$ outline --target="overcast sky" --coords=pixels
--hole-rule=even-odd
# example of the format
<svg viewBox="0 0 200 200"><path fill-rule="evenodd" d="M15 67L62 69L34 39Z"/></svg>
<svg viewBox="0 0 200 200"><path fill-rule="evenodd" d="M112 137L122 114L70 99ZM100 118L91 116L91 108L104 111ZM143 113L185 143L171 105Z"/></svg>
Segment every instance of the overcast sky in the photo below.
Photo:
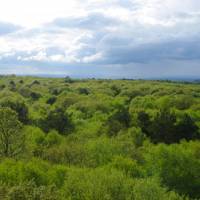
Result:
<svg viewBox="0 0 200 200"><path fill-rule="evenodd" d="M189 76L200 77L200 1L196 0L0 0L0 73L5 74L52 74L85 77L130 78L173 77L177 77Z"/></svg>

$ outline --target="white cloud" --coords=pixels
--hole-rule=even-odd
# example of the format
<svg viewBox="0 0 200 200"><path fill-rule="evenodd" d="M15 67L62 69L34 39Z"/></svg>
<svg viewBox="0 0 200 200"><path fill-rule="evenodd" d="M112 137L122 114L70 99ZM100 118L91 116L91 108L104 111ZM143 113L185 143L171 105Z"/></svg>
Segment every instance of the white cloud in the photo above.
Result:
<svg viewBox="0 0 200 200"><path fill-rule="evenodd" d="M80 13L84 12L80 3L76 0L67 0L69 1L63 0L14 0L16 1L10 0L0 0L0 19L3 21L7 21L29 27L37 26L41 24L52 20L58 17L68 16L76 14L79 12Z"/></svg>

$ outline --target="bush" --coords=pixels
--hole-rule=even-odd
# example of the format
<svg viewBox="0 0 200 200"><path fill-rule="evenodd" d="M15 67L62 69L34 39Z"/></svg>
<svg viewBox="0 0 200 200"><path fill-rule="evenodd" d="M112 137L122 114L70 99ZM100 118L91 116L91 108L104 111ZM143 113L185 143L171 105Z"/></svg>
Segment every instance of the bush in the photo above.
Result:
<svg viewBox="0 0 200 200"><path fill-rule="evenodd" d="M70 172L67 177L64 187L65 196L70 199L75 200L94 200L92 199L99 200L123 200L130 199L131 196L130 196L132 188L132 181L121 173L115 170L109 171L111 170L97 169L93 171L85 170L74 170Z"/></svg>
<svg viewBox="0 0 200 200"><path fill-rule="evenodd" d="M136 161L129 158L125 158L121 156L116 156L115 158L114 156L113 162L112 160L111 166L123 172L128 176L133 177L131 178L142 177L143 175L143 174L141 166L138 165Z"/></svg>
<svg viewBox="0 0 200 200"><path fill-rule="evenodd" d="M90 93L90 91L86 88L79 88L78 90L79 94L89 95Z"/></svg>
<svg viewBox="0 0 200 200"><path fill-rule="evenodd" d="M116 110L109 116L107 121L105 122L104 127L106 129L104 129L108 136L116 136L120 130L128 128L130 124L130 116L128 111L125 107L121 107Z"/></svg>
<svg viewBox="0 0 200 200"><path fill-rule="evenodd" d="M138 114L137 121L138 119L138 124L141 129L147 136L151 138L152 142L156 143L163 142L168 144L181 142L180 141L183 139L190 140L195 139L199 139L200 135L198 131L198 127L195 123L195 122L189 115L184 113L180 118L179 120L175 113L169 110L163 109L165 110L160 110L156 115L153 120L150 120L150 116L145 112L141 110Z"/></svg>
<svg viewBox="0 0 200 200"><path fill-rule="evenodd" d="M147 171L149 175L154 175L152 176L158 175L161 179L162 183L168 187L169 189L177 191L178 193L188 195L193 198L200 198L200 194L198 188L200 188L200 158L197 152L200 152L200 144L197 142L192 142L188 143L184 142L178 145L176 144L170 146L164 145L159 145L148 149L148 154L145 154Z"/></svg>
<svg viewBox="0 0 200 200"><path fill-rule="evenodd" d="M33 99L31 100L37 101L41 96L41 94L35 92L31 92L30 95L30 97Z"/></svg>
<svg viewBox="0 0 200 200"><path fill-rule="evenodd" d="M62 138L57 131L53 130L51 131L47 134L47 135L45 139L45 142L48 148L49 147L56 145L59 145L61 143L62 139Z"/></svg>
<svg viewBox="0 0 200 200"><path fill-rule="evenodd" d="M158 181L154 179L142 179L135 181L135 182L132 193L133 193L133 197L131 197L135 200L183 200L183 198L174 192L168 192L166 188L161 187Z"/></svg>
<svg viewBox="0 0 200 200"><path fill-rule="evenodd" d="M19 121L20 121L25 124L27 124L29 120L28 117L28 115L29 111L27 106L24 101L16 98L10 98L10 97L8 98L7 97L3 98L0 102L0 105L3 107L7 107L12 109L13 110L18 114Z"/></svg>
<svg viewBox="0 0 200 200"><path fill-rule="evenodd" d="M22 153L24 149L25 139L24 135L22 131L22 124L18 121L17 117L17 113L9 108L0 108L0 154L1 156L10 157L16 157L21 153Z"/></svg>
<svg viewBox="0 0 200 200"><path fill-rule="evenodd" d="M43 186L37 187L34 183L30 182L26 183L21 183L20 185L11 187L4 198L4 200L61 200L62 197L61 196L57 189L53 186Z"/></svg>
<svg viewBox="0 0 200 200"><path fill-rule="evenodd" d="M69 115L68 114L64 112L64 110L60 108L56 108L55 110L51 110L47 115L45 119L42 122L42 127L44 131L48 132L53 129L58 131L60 133L64 135L66 135L70 133L73 128L73 124L71 119Z"/></svg>
<svg viewBox="0 0 200 200"><path fill-rule="evenodd" d="M49 98L46 103L52 105L56 102L57 98L54 96L53 96Z"/></svg>

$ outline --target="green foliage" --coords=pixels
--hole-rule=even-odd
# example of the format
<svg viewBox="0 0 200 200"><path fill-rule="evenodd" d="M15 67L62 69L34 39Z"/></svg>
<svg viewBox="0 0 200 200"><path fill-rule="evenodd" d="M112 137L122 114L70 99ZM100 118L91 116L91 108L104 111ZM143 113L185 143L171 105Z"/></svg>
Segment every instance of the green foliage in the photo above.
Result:
<svg viewBox="0 0 200 200"><path fill-rule="evenodd" d="M162 142L162 141L169 144L174 142L175 128L176 121L176 117L174 113L168 110L164 109L157 113L157 114L155 117L153 122L149 128L150 129L149 134L149 135L155 143Z"/></svg>
<svg viewBox="0 0 200 200"><path fill-rule="evenodd" d="M120 130L124 129L129 127L130 123L130 116L128 110L124 107L120 107L112 113L108 118L104 125L106 128L105 132L106 130L107 135L112 136L116 136Z"/></svg>
<svg viewBox="0 0 200 200"><path fill-rule="evenodd" d="M66 83L73 83L75 81L68 76L67 77L66 76L64 80L65 82Z"/></svg>
<svg viewBox="0 0 200 200"><path fill-rule="evenodd" d="M20 199L47 200L56 200L67 199L82 200L86 199L89 200L98 199L105 200L110 199L108 200L145 199L165 199L167 200L178 199L182 200L174 193L169 192L160 186L159 182L146 179L132 179L128 175L130 171L135 177L136 167L138 165L130 161L121 160L126 164L124 165L118 164L119 158L114 161L114 168L99 168L93 170L87 169L68 168L59 166L52 166L39 160L32 160L27 163L10 160L6 160L0 164L0 179L6 183L0 188L0 192L3 192L5 199ZM115 169L116 168L121 169L123 168L122 172ZM9 171L5 170L9 167ZM127 175L123 173L127 171Z"/></svg>
<svg viewBox="0 0 200 200"><path fill-rule="evenodd" d="M24 136L22 132L22 125L18 120L16 112L15 112L9 108L0 108L0 154L1 156L10 157L16 156L20 153L22 152L24 145Z"/></svg>
<svg viewBox="0 0 200 200"><path fill-rule="evenodd" d="M187 114L184 114L177 124L176 126L177 136L178 137L177 140L178 141L181 139L191 140L194 139L200 139L200 135L198 130L198 126L196 125L194 120Z"/></svg>
<svg viewBox="0 0 200 200"><path fill-rule="evenodd" d="M62 138L57 131L52 130L52 131L49 132L45 139L45 142L48 147L51 146L55 145L59 145L61 143L62 139Z"/></svg>
<svg viewBox="0 0 200 200"><path fill-rule="evenodd" d="M167 189L160 186L159 182L153 179L143 179L136 181L136 183L134 184L133 193L133 199L138 200L162 200L183 200L183 198L177 194L173 192L167 192Z"/></svg>
<svg viewBox="0 0 200 200"><path fill-rule="evenodd" d="M86 153L87 165L92 166L90 167L95 167L107 164L108 163L112 160L113 156L118 154L120 150L121 149L117 149L117 143L111 139L104 137L94 140L91 141L86 144Z"/></svg>
<svg viewBox="0 0 200 200"><path fill-rule="evenodd" d="M180 142L183 139L190 140L195 139L199 139L200 137L199 130L198 132L198 127L195 123L195 122L189 115L184 113L179 120L177 118L174 112L164 109L157 112L153 120L151 120L149 115L145 112L144 111L140 111L137 118L139 127L141 127L142 131L155 143L163 142L168 144Z"/></svg>
<svg viewBox="0 0 200 200"><path fill-rule="evenodd" d="M68 197L74 200L90 200L94 199L101 200L122 200L128 198L130 198L131 184L131 180L127 178L121 173L115 170L109 171L102 169L96 169L98 170L91 171L83 170L85 171L80 170L72 171L72 172L68 177L67 179L64 187L66 192L65 192Z"/></svg>
<svg viewBox="0 0 200 200"><path fill-rule="evenodd" d="M200 84L186 83L166 81L126 80L74 80L69 77L64 79L6 76L0 76L0 83L0 199L5 200L126 200L187 200L200 199L200 176L200 141Z"/></svg>
<svg viewBox="0 0 200 200"><path fill-rule="evenodd" d="M5 198L5 200L27 200L25 199L32 200L57 200L62 198L61 196L54 186L49 186L45 187L43 186L39 187L35 187L35 185L31 183L26 183L18 186L14 186L10 188Z"/></svg>
<svg viewBox="0 0 200 200"><path fill-rule="evenodd" d="M115 158L114 156L113 162L112 160L111 166L123 172L128 176L135 178L138 178L143 176L143 174L141 166L140 167L136 161L129 158L126 158L122 156L116 156Z"/></svg>
<svg viewBox="0 0 200 200"><path fill-rule="evenodd" d="M10 108L16 112L17 112L19 121L21 121L21 122L26 124L28 121L28 108L24 101L19 99L20 98L14 98L6 97L2 99L1 98L0 104L2 107L6 107Z"/></svg>
<svg viewBox="0 0 200 200"><path fill-rule="evenodd" d="M69 134L72 129L73 129L73 125L69 115L68 114L64 112L64 110L60 108L56 108L55 110L51 110L47 115L45 119L42 122L42 128L47 132L48 132L52 129L54 129L58 131L59 133L64 134Z"/></svg>
<svg viewBox="0 0 200 200"><path fill-rule="evenodd" d="M83 94L88 95L90 94L90 91L86 88L80 88L78 89L79 93L79 94Z"/></svg>
<svg viewBox="0 0 200 200"><path fill-rule="evenodd" d="M30 95L30 96L32 99L32 100L36 101L42 96L40 94L35 92L31 92Z"/></svg>
<svg viewBox="0 0 200 200"><path fill-rule="evenodd" d="M146 138L145 134L142 132L140 128L138 128L133 127L132 129L131 127L128 131L128 134L130 134L133 140L133 142L136 148L137 147L141 147L143 144Z"/></svg>
<svg viewBox="0 0 200 200"><path fill-rule="evenodd" d="M200 198L199 188L200 186L200 159L199 155L200 146L199 142L192 142L188 143L184 142L182 143L169 146L165 145L159 145L148 149L148 153L145 155L147 164L146 165L148 170L146 171L151 175L156 175L161 178L162 183L164 184L172 190L174 190L182 194L188 195L194 198Z"/></svg>
<svg viewBox="0 0 200 200"><path fill-rule="evenodd" d="M47 104L53 105L56 101L58 99L54 96L50 97L47 101Z"/></svg>

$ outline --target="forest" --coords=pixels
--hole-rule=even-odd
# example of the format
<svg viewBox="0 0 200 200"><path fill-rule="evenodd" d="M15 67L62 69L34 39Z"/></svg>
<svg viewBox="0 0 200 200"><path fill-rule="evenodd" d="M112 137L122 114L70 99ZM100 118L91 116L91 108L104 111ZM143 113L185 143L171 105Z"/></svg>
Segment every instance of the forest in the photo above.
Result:
<svg viewBox="0 0 200 200"><path fill-rule="evenodd" d="M45 78L27 76L22 77L13 75L7 76L1 75L0 80L0 200L196 200L200 199L200 82L188 82L149 80L115 80L93 79Z"/></svg>

